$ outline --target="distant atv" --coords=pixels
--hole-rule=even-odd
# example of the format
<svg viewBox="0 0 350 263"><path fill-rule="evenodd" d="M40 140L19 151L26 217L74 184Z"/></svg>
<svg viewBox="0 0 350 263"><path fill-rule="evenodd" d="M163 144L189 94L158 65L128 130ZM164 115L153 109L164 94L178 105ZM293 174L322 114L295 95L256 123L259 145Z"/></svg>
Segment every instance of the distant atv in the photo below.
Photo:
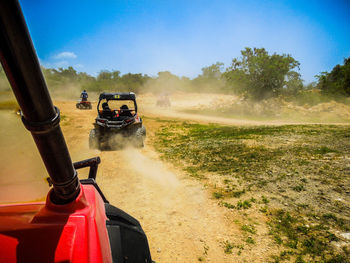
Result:
<svg viewBox="0 0 350 263"><path fill-rule="evenodd" d="M76 104L76 108L79 109L92 109L92 105L90 101L84 100L82 100L77 103Z"/></svg>
<svg viewBox="0 0 350 263"><path fill-rule="evenodd" d="M142 123L142 119L138 116L136 98L135 93L131 92L129 93L104 93L100 94L97 109L98 114L94 124L94 129L90 130L89 141L89 145L90 149L97 149L121 147L128 143L130 143L137 147L144 147L144 139L146 135L146 130Z"/></svg>
<svg viewBox="0 0 350 263"><path fill-rule="evenodd" d="M170 107L171 105L169 98L167 95L161 95L158 99L156 103L157 106L162 107Z"/></svg>

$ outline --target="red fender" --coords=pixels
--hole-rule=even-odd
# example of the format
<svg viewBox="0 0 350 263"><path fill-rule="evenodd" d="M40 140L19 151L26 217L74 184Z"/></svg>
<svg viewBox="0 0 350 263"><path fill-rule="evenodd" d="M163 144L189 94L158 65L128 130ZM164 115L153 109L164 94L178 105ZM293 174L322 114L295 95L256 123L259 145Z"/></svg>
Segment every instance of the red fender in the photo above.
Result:
<svg viewBox="0 0 350 263"><path fill-rule="evenodd" d="M77 263L84 262L112 262L111 252L108 235L106 227L106 218L104 202L95 188L91 185L81 185L81 192L76 200L66 205L56 205L51 202L48 193L46 203L42 202L8 205L0 205L0 262L73 262Z"/></svg>

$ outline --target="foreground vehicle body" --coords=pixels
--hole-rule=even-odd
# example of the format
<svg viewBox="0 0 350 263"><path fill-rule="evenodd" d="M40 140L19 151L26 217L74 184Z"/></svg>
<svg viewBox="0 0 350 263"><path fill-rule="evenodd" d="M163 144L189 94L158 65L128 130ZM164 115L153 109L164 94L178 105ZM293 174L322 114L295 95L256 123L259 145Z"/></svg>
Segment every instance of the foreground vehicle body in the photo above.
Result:
<svg viewBox="0 0 350 263"><path fill-rule="evenodd" d="M54 204L50 197L52 191L48 194L46 202L38 202L10 205L0 205L0 262L152 262L150 254L146 235L138 221L121 210L109 204L97 184L94 177L100 158L94 158L73 164L78 169L91 165L89 179L81 180L81 190L78 196L73 201L66 204Z"/></svg>
<svg viewBox="0 0 350 263"><path fill-rule="evenodd" d="M135 93L131 92L129 93L104 93L100 94L97 109L98 114L94 124L94 129L90 130L89 141L89 146L94 149L115 148L122 147L126 144L131 144L137 147L144 147L144 139L146 135L146 130L142 123L142 119L138 116L137 109L136 97ZM124 105L119 108L110 108L109 104L114 101ZM125 103L129 101L130 109Z"/></svg>
<svg viewBox="0 0 350 263"><path fill-rule="evenodd" d="M138 221L117 208L104 201L92 181L88 184L82 182L80 194L74 201L64 205L57 205L51 202L49 196L46 203L31 203L16 205L0 205L0 262L152 262L146 237Z"/></svg>
<svg viewBox="0 0 350 263"><path fill-rule="evenodd" d="M69 152L59 124L60 120L60 114L59 109L53 106L51 99L18 2L11 0L2 0L0 4L0 59L23 114L22 120L26 128L31 132L50 177L53 187L49 192L45 202L37 202L18 204L0 205L0 262L152 262L146 237L138 221L119 209L109 204L95 181L97 169L100 162L99 157L93 158L72 164ZM77 169L90 167L89 179L79 181Z"/></svg>

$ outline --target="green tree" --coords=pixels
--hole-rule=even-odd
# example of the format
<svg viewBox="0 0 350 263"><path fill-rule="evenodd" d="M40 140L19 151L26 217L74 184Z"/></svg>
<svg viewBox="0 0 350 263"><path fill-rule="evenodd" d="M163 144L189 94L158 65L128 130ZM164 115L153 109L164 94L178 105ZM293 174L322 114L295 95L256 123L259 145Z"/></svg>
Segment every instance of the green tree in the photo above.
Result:
<svg viewBox="0 0 350 263"><path fill-rule="evenodd" d="M111 72L112 76L112 79L116 81L120 79L120 71L116 70L117 71L113 71Z"/></svg>
<svg viewBox="0 0 350 263"><path fill-rule="evenodd" d="M211 66L201 68L202 72L201 78L202 77L208 79L220 79L223 69L224 63L220 62L216 62L216 63L211 65Z"/></svg>
<svg viewBox="0 0 350 263"><path fill-rule="evenodd" d="M71 66L70 65L67 69L61 68L58 69L58 74L62 77L70 80L74 80L77 79L77 75L78 75L76 70Z"/></svg>
<svg viewBox="0 0 350 263"><path fill-rule="evenodd" d="M179 77L175 75L168 71L161 71L163 72L158 72L158 79L162 80L163 81L175 81L173 82L179 81Z"/></svg>
<svg viewBox="0 0 350 263"><path fill-rule="evenodd" d="M284 91L286 95L291 95L293 96L298 95L296 94L304 89L303 81L302 83L301 75L297 72L293 71L289 71L286 76L285 87Z"/></svg>
<svg viewBox="0 0 350 263"><path fill-rule="evenodd" d="M224 63L220 62L216 62L216 63L209 66L205 67L202 68L202 74L198 75L192 82L194 87L195 87L195 91L200 92L218 92L223 91L224 86L224 82L222 80L222 72L224 69Z"/></svg>
<svg viewBox="0 0 350 263"><path fill-rule="evenodd" d="M94 90L99 91L110 91L117 90L121 88L121 80L120 71L113 71L103 70L99 72L99 73L94 84L92 86Z"/></svg>
<svg viewBox="0 0 350 263"><path fill-rule="evenodd" d="M147 81L148 77L147 75L143 75L140 73L136 74L130 73L126 73L128 74L124 74L120 79L121 86L123 90L137 92L139 92L146 81Z"/></svg>
<svg viewBox="0 0 350 263"><path fill-rule="evenodd" d="M288 89L293 89L297 90L302 88L300 74L294 70L295 68L299 69L299 62L289 55L284 54L280 55L275 53L271 55L263 48L246 48L240 52L242 56L240 59L234 58L230 67L228 67L223 75L227 82L227 84L239 94L244 94L253 99L260 100L279 95Z"/></svg>
<svg viewBox="0 0 350 263"><path fill-rule="evenodd" d="M330 73L326 72L322 72L320 75L316 76L318 79L318 87L324 95L339 96L339 95L344 96L350 96L350 57L345 59L344 60L344 65L339 65L339 64L334 67Z"/></svg>
<svg viewBox="0 0 350 263"><path fill-rule="evenodd" d="M101 71L100 71L97 77L97 80L100 81L105 81L112 80L113 75L112 72L111 72L107 70L103 70Z"/></svg>

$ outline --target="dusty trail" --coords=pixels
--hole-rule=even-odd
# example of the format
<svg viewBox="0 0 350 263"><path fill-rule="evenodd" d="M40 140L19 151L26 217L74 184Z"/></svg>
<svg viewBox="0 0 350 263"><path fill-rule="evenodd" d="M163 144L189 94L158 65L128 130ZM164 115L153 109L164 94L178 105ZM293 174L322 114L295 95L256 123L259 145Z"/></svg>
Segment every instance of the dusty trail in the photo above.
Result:
<svg viewBox="0 0 350 263"><path fill-rule="evenodd" d="M104 151L90 150L88 146L88 136L96 115L95 102L92 110L79 110L75 108L75 101L55 101L55 105L61 109L62 127L73 161L77 161L96 156L100 156L102 161L98 173L97 182L111 203L129 213L140 221L148 237L153 259L157 262L266 262L270 260L267 256L276 249L270 245L268 233L263 227L257 226L258 232L263 233L256 237L258 245L250 248L247 246L240 256L236 253L224 254L224 242L229 241L234 244L242 244L242 234L237 221L244 222L245 218L237 212L234 218L228 209L219 206L202 183L190 178L179 169L161 161L157 153L152 147L149 141L161 124L155 120L161 118L194 121L202 123L216 123L228 125L274 125L291 124L291 122L241 120L221 117L213 119L212 117L186 113L181 113L182 109L195 106L199 103L206 104L210 103L208 96L200 95L194 99L186 97L175 101L171 108L166 110L154 107L156 97L144 96L138 99L141 114L147 117L145 123L148 132L144 149L135 149L131 148L117 151ZM3 138L13 138L0 141L0 149L6 149L2 154L2 158L7 165L3 172L5 174L14 174L15 170L21 170L15 180L2 176L2 200L22 200L44 199L48 189L45 179L46 173L31 137L25 130L19 118L6 113L1 116L14 130L4 129L1 134ZM15 181L23 190L23 196L18 196L12 189L9 181ZM265 220L260 214L250 216L260 222ZM79 171L79 178L87 177L88 170ZM21 166L16 162L11 161L15 155ZM9 195L4 197L4 193L7 188ZM22 178L28 178L25 182Z"/></svg>
<svg viewBox="0 0 350 263"><path fill-rule="evenodd" d="M111 203L124 210L139 219L148 237L153 258L158 262L196 262L200 261L211 262L269 262L268 256L275 248L269 245L269 237L266 229L262 228L259 243L264 245L248 249L241 257L235 253L229 254L224 254L224 242L229 241L235 244L242 244L242 234L240 230L240 226L235 223L240 215L235 219L227 208L218 206L201 182L188 178L182 171L160 161L158 154L147 141L151 139L161 122L156 122L156 118L176 119L206 123L214 122L212 117L183 113L179 113L182 107L190 106L187 101L181 105L175 105L170 111L153 107L154 101L144 97L139 99L140 112L147 117L145 124L147 131L147 140L143 149L127 149L116 151L93 151L88 149L88 135L96 114L96 110L76 110L74 101L56 101L56 105L60 108L63 117L62 128L74 162L95 156L100 156L102 161L98 173L97 182ZM215 118L216 123L231 125L279 125L292 123L279 121L271 122L228 119L230 118ZM83 171L78 175L82 178L87 175L87 171ZM265 220L259 215L251 215L256 217L258 221ZM247 220L242 217L241 221Z"/></svg>
<svg viewBox="0 0 350 263"><path fill-rule="evenodd" d="M261 227L262 234L258 243L263 246L247 247L240 256L236 253L224 254L224 242L229 241L234 244L242 244L242 234L239 225L234 222L246 220L237 213L235 219L228 209L219 206L202 183L190 178L180 170L162 162L157 153L152 147L149 142L160 124L155 118L177 119L205 123L218 123L228 125L279 125L292 123L277 121L272 122L230 119L226 118L216 118L180 112L183 108L195 106L194 102L209 103L208 97L176 101L170 110L161 109L154 107L155 98L144 96L139 99L140 113L147 117L145 124L147 131L146 147L142 149L127 149L116 151L104 151L90 150L88 146L88 136L96 115L95 102L92 110L79 110L75 108L75 101L54 101L61 111L62 127L73 161L77 161L96 156L100 156L102 161L98 173L97 182L111 203L129 213L140 221L148 237L152 255L156 262L196 262L200 261L211 262L265 262L269 260L268 256L274 249L269 243L268 233ZM7 149L3 154L11 155L11 148L23 162L23 167L27 167L28 159L32 162L29 169L21 170L34 175L31 179L35 181L32 185L28 183L32 188L23 190L23 193L29 193L31 198L19 197L28 200L44 198L48 188L44 178L46 174L42 163L29 134L25 132L19 118L11 115L11 121L20 139L3 140L0 148ZM16 153L16 145L28 145L29 150ZM80 178L87 177L87 169L78 172ZM264 220L260 214L255 216L259 222ZM7 169L12 170L19 165L14 164ZM3 138L8 137L5 129ZM17 180L22 180L22 174ZM6 186L7 181L1 181ZM9 200L14 198L13 193ZM31 156L32 151L36 153Z"/></svg>
<svg viewBox="0 0 350 263"><path fill-rule="evenodd" d="M292 125L315 124L326 124L323 122L298 121L288 120L252 120L242 119L228 118L216 116L202 115L183 112L181 111L182 109L177 110L173 108L171 109L160 109L156 107L145 107L143 112L146 116L155 118L162 117L168 119L174 119L186 121L193 121L206 124L211 123L226 125L256 126L261 125L267 126L272 125ZM329 122L328 120L327 124L338 125L350 125L350 122L337 122L339 121Z"/></svg>
<svg viewBox="0 0 350 263"><path fill-rule="evenodd" d="M216 202L211 199L207 192L199 182L189 179L179 171L162 163L159 159L156 152L148 145L143 149L126 149L118 151L92 151L88 149L88 135L95 117L95 111L82 111L74 108L74 102L59 102L55 102L64 116L62 127L66 140L74 161L99 155L102 161L98 174L97 181L103 191L110 202L139 219L148 237L153 258L158 262L197 262L199 258L208 262L239 262L239 258L232 255L225 254L222 243L226 240L235 240L238 229L232 228L232 224L226 215L224 209L217 206ZM153 136L157 121L147 121L146 126L149 137ZM80 172L80 177L86 176L87 171Z"/></svg>
<svg viewBox="0 0 350 263"><path fill-rule="evenodd" d="M163 117L169 119L174 119L186 121L195 121L201 123L216 123L226 125L242 125L246 126L269 125L284 125L288 124L292 125L309 124L322 124L349 125L349 122L344 122L333 113L335 115L331 118L323 121L321 117L321 122L310 119L281 118L268 120L261 118L256 119L236 118L222 116L216 116L212 114L219 110L217 105L229 105L233 102L239 99L235 96L231 95L217 94L180 93L179 93L177 93L172 95L170 99L171 103L171 108L160 108L156 106L157 97L150 94L145 94L139 98L140 106L143 114L149 117ZM200 114L188 113L187 110L197 110L204 107ZM332 108L327 110L331 112L338 106L333 105ZM320 110L319 115L322 116L325 112Z"/></svg>

